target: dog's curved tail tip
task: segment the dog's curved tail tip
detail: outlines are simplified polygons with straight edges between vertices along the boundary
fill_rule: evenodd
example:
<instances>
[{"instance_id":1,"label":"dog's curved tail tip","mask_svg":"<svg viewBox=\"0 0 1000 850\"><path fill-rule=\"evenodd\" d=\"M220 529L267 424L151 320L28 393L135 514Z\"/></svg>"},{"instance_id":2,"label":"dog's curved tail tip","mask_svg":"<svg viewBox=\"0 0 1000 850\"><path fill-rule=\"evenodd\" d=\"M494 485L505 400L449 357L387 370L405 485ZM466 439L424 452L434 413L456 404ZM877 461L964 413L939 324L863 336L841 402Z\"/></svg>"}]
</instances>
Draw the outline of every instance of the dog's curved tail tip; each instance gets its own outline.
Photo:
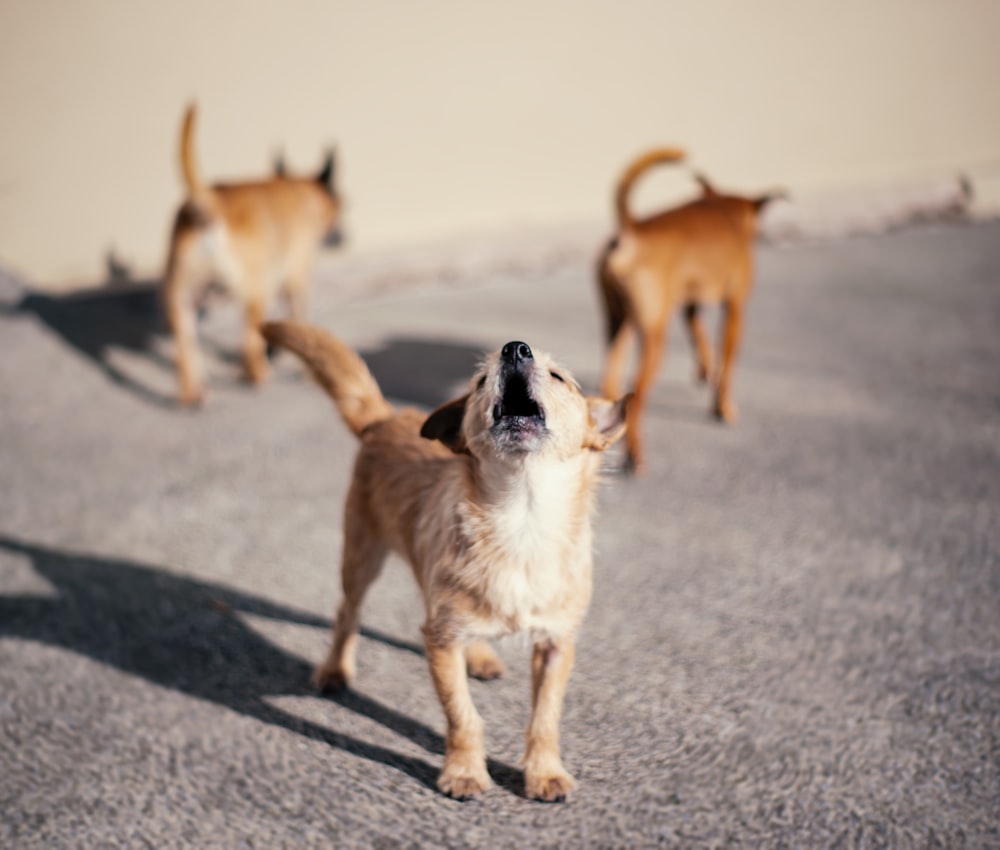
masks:
<instances>
[{"instance_id":1,"label":"dog's curved tail tip","mask_svg":"<svg viewBox=\"0 0 1000 850\"><path fill-rule=\"evenodd\" d=\"M638 157L628 165L618 182L615 193L615 207L620 227L629 227L635 223L629 207L629 197L636 181L648 170L658 164L683 161L686 157L686 151L678 147L659 147L651 150Z\"/></svg>"},{"instance_id":2,"label":"dog's curved tail tip","mask_svg":"<svg viewBox=\"0 0 1000 850\"><path fill-rule=\"evenodd\" d=\"M367 427L392 415L393 410L361 357L342 341L319 327L292 321L265 322L258 330L270 345L288 349L300 357L314 378L333 400L345 422L355 435L360 435Z\"/></svg>"}]
</instances>

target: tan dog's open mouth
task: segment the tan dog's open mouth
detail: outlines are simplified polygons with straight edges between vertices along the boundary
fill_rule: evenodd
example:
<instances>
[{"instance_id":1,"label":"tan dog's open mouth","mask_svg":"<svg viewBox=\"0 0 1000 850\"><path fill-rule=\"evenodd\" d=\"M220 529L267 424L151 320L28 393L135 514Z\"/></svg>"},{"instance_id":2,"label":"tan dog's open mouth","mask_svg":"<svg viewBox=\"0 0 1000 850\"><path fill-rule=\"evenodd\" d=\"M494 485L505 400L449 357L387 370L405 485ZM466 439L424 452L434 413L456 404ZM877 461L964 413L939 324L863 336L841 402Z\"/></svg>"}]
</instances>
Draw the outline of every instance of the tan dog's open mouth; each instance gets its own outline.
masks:
<instances>
[{"instance_id":1,"label":"tan dog's open mouth","mask_svg":"<svg viewBox=\"0 0 1000 850\"><path fill-rule=\"evenodd\" d=\"M506 344L501 351L500 385L499 396L493 406L493 424L490 430L500 448L526 452L536 450L547 434L544 410L534 398L531 389L531 381L535 368L533 355L530 348L526 343L515 341Z\"/></svg>"}]
</instances>

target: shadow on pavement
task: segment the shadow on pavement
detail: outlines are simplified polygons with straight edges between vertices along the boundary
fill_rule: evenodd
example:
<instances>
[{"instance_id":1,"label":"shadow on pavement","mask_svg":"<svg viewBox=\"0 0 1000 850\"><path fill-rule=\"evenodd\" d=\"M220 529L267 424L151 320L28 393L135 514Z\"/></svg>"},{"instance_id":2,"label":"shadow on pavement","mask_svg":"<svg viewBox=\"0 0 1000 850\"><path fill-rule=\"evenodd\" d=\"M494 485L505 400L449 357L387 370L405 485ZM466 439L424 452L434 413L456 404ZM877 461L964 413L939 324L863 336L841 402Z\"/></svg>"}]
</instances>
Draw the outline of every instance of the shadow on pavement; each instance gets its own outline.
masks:
<instances>
[{"instance_id":1,"label":"shadow on pavement","mask_svg":"<svg viewBox=\"0 0 1000 850\"><path fill-rule=\"evenodd\" d=\"M158 301L158 286L153 282L111 286L63 295L29 292L12 308L7 311L8 315L33 315L58 336L71 348L83 356L105 374L110 381L146 401L162 407L172 408L176 406L172 398L147 387L115 366L110 359L111 350L118 349L140 354L172 372L173 364L157 353L155 341L168 333Z\"/></svg>"},{"instance_id":2,"label":"shadow on pavement","mask_svg":"<svg viewBox=\"0 0 1000 850\"><path fill-rule=\"evenodd\" d=\"M169 340L170 335L159 301L159 287L156 281L112 280L108 285L63 295L28 291L17 304L2 309L6 316L32 315L52 331L68 346L95 366L113 383L144 401L166 409L181 409L174 397L151 388L116 366L110 357L114 350L126 351L146 358L173 376L175 364L158 350L159 343ZM395 338L381 348L360 352L387 397L405 403L433 408L454 398L471 375L486 349L461 343L409 338ZM231 366L240 366L243 362L240 353L221 346L203 332L199 341L205 353Z\"/></svg>"},{"instance_id":3,"label":"shadow on pavement","mask_svg":"<svg viewBox=\"0 0 1000 850\"><path fill-rule=\"evenodd\" d=\"M434 790L438 769L427 762L316 724L267 703L267 696L317 696L309 684L311 669L304 661L269 642L241 621L238 612L327 629L328 620L225 587L179 576L128 561L69 553L0 535L0 550L29 556L35 570L56 588L56 596L0 596L0 636L31 640L75 652L167 688L216 703L250 717L323 742L350 754L395 768ZM372 719L436 755L444 755L444 739L431 728L359 692L349 691L329 698L345 708ZM488 767L496 782L516 794L524 793L521 771L491 760ZM402 650L422 654L422 647L365 629L361 634Z\"/></svg>"},{"instance_id":4,"label":"shadow on pavement","mask_svg":"<svg viewBox=\"0 0 1000 850\"><path fill-rule=\"evenodd\" d=\"M463 343L406 337L389 339L382 348L359 351L386 397L400 402L433 408L450 401L461 394L463 386L472 376L479 363L487 352L486 348Z\"/></svg>"}]
</instances>

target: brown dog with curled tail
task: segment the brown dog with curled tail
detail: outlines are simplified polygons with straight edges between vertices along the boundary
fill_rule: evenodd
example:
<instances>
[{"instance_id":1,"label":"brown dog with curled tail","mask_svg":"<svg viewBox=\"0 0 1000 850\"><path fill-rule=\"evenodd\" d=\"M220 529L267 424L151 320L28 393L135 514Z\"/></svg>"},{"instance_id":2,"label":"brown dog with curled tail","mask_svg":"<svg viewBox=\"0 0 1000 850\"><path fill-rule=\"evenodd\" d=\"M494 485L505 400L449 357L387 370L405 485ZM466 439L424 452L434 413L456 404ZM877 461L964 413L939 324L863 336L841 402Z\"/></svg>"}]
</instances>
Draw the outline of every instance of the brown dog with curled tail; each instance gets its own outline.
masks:
<instances>
[{"instance_id":1,"label":"brown dog with curled tail","mask_svg":"<svg viewBox=\"0 0 1000 850\"><path fill-rule=\"evenodd\" d=\"M628 202L634 183L654 165L682 161L686 154L678 148L659 148L642 155L628 166L619 181L614 195L619 230L599 257L597 275L606 317L609 348L601 392L608 397L617 397L626 355L633 339L638 337L639 361L628 418L626 467L639 473L644 462L640 422L663 355L670 318L682 308L695 352L697 378L714 385L712 413L727 424L736 420L737 412L731 397L732 366L743 334L745 307L753 284L753 248L759 212L782 192L750 198L720 193L702 176L697 177L703 195L687 204L639 220L633 216ZM700 315L704 305L720 303L724 310L718 366L713 365L710 346Z\"/></svg>"}]
</instances>

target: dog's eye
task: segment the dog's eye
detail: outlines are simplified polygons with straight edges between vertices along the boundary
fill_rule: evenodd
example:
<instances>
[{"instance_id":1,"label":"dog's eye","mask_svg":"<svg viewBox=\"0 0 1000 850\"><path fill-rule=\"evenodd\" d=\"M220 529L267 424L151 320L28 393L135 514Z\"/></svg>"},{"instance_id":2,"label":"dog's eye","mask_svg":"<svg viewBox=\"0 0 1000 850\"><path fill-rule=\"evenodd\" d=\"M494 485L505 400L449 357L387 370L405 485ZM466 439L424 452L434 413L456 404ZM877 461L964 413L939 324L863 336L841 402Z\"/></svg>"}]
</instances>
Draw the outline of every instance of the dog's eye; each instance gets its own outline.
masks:
<instances>
[{"instance_id":1,"label":"dog's eye","mask_svg":"<svg viewBox=\"0 0 1000 850\"><path fill-rule=\"evenodd\" d=\"M554 371L550 371L550 375L557 380L565 384L565 379L558 373Z\"/></svg>"},{"instance_id":2,"label":"dog's eye","mask_svg":"<svg viewBox=\"0 0 1000 850\"><path fill-rule=\"evenodd\" d=\"M477 389L481 390L485 384L486 379L486 375L482 375L478 380L476 385Z\"/></svg>"}]
</instances>

